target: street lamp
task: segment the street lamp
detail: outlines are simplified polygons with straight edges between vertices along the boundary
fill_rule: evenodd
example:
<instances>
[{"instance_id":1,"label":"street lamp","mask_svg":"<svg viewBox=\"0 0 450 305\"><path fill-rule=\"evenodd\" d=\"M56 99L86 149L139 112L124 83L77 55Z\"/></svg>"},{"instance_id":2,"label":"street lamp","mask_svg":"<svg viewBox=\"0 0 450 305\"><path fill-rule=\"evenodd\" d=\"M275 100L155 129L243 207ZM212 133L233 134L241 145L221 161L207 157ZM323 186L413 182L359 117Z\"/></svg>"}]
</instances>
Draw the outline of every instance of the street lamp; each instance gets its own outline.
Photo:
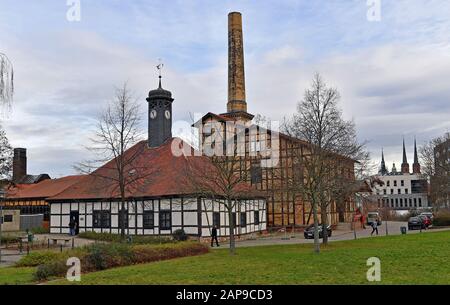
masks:
<instances>
[{"instance_id":1,"label":"street lamp","mask_svg":"<svg viewBox=\"0 0 450 305\"><path fill-rule=\"evenodd\" d=\"M383 198L383 203L385 214L385 222L386 234L387 237L388 233L388 218L391 216L389 215L388 217L389 212L388 207L388 198L389 197L385 196Z\"/></svg>"}]
</instances>

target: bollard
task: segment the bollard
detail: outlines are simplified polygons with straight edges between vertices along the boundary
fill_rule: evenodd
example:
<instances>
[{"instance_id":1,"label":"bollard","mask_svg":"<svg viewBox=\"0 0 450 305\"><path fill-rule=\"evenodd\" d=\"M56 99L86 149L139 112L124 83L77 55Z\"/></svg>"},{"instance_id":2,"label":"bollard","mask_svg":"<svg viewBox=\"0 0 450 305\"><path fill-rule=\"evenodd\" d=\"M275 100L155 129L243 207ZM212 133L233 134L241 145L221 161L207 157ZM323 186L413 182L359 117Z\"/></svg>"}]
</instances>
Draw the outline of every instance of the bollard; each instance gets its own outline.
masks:
<instances>
[{"instance_id":1,"label":"bollard","mask_svg":"<svg viewBox=\"0 0 450 305\"><path fill-rule=\"evenodd\" d=\"M63 250L63 245L61 243L60 247L60 251L62 254Z\"/></svg>"},{"instance_id":2,"label":"bollard","mask_svg":"<svg viewBox=\"0 0 450 305\"><path fill-rule=\"evenodd\" d=\"M401 234L403 235L407 233L407 228L403 226L399 229L401 230Z\"/></svg>"}]
</instances>

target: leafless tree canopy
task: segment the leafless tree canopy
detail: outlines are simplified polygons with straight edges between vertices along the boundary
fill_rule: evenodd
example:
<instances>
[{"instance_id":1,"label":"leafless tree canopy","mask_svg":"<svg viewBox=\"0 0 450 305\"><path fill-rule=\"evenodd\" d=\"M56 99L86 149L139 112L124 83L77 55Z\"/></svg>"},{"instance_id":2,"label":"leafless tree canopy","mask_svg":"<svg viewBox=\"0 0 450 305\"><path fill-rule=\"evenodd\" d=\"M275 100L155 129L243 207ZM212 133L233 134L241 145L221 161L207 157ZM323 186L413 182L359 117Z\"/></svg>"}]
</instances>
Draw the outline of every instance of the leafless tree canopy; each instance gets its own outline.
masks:
<instances>
[{"instance_id":1,"label":"leafless tree canopy","mask_svg":"<svg viewBox=\"0 0 450 305\"><path fill-rule=\"evenodd\" d=\"M368 176L367 168L369 156L365 149L365 143L358 143L354 121L343 120L341 111L338 106L340 96L337 89L328 87L319 74L316 74L313 79L311 88L306 90L303 99L298 105L297 113L284 123L284 131L289 135L309 143L306 149L296 150L293 156L301 174L299 179L293 181L292 189L303 196L303 200L310 203L312 207L316 229L315 244L315 251L319 253L318 228L318 211L320 207L322 221L324 232L328 221L328 207L334 202L338 204L355 192L355 175L362 176ZM327 237L324 233L324 243L327 243Z\"/></svg>"},{"instance_id":2,"label":"leafless tree canopy","mask_svg":"<svg viewBox=\"0 0 450 305\"><path fill-rule=\"evenodd\" d=\"M126 193L135 190L139 186L137 182L143 179L143 174L148 175L149 172L144 168L134 166L134 161L142 152L137 150L132 153L125 154L125 152L140 140L143 134L140 128L140 113L138 104L132 97L125 83L122 88L117 88L114 99L109 105L99 118L96 130L95 135L91 140L92 144L88 149L93 152L98 158L94 160L86 161L77 165L76 168L79 172L92 175L110 182L105 186L114 192L118 189L121 199L121 211L125 210ZM122 218L121 234L124 238L125 232L125 223ZM99 165L109 161L106 165L102 166L102 171L96 169ZM125 213L121 213L121 217L125 217Z\"/></svg>"},{"instance_id":3,"label":"leafless tree canopy","mask_svg":"<svg viewBox=\"0 0 450 305\"><path fill-rule=\"evenodd\" d=\"M431 187L430 197L432 202L436 208L446 205L450 202L450 165L448 152L435 150L438 146L447 144L447 150L450 140L450 134L448 131L444 136L433 139L419 148L420 157L422 166L421 170L424 177L430 181Z\"/></svg>"},{"instance_id":4,"label":"leafless tree canopy","mask_svg":"<svg viewBox=\"0 0 450 305\"><path fill-rule=\"evenodd\" d=\"M184 173L188 178L187 182L190 188L202 197L206 198L210 198L215 202L224 206L227 211L230 228L229 232L230 252L231 256L235 254L235 229L236 225L233 218L233 211L239 200L248 196L249 189L245 187L247 182L249 170L248 165L242 157L238 156L237 149L238 144L233 146L235 150L233 154L223 156L199 157L193 157L189 158L188 172ZM216 145L222 145L224 138L217 139ZM200 157L209 161L200 163ZM234 141L234 137L228 140Z\"/></svg>"},{"instance_id":5,"label":"leafless tree canopy","mask_svg":"<svg viewBox=\"0 0 450 305\"><path fill-rule=\"evenodd\" d=\"M0 52L0 113L2 113L4 109L8 110L11 105L13 99L14 91L14 73L12 64L6 54Z\"/></svg>"},{"instance_id":6,"label":"leafless tree canopy","mask_svg":"<svg viewBox=\"0 0 450 305\"><path fill-rule=\"evenodd\" d=\"M0 179L5 179L10 178L11 174L12 166L12 162L13 152L12 148L9 143L8 139L4 130L3 130L1 124L0 126Z\"/></svg>"}]
</instances>

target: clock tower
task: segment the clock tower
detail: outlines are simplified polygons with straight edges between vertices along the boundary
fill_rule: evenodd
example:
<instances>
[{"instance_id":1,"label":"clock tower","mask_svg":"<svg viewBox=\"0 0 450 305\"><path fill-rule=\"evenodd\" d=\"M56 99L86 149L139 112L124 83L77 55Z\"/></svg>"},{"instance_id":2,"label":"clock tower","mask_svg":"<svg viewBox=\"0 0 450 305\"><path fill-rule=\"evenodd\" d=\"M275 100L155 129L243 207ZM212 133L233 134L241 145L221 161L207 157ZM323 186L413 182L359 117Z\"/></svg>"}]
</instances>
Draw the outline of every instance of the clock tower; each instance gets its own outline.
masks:
<instances>
[{"instance_id":1,"label":"clock tower","mask_svg":"<svg viewBox=\"0 0 450 305\"><path fill-rule=\"evenodd\" d=\"M148 143L149 147L157 147L163 144L168 139L172 138L172 103L174 100L170 91L164 90L161 85L161 74L159 77L159 86L157 89L150 91L147 99L148 105Z\"/></svg>"}]
</instances>

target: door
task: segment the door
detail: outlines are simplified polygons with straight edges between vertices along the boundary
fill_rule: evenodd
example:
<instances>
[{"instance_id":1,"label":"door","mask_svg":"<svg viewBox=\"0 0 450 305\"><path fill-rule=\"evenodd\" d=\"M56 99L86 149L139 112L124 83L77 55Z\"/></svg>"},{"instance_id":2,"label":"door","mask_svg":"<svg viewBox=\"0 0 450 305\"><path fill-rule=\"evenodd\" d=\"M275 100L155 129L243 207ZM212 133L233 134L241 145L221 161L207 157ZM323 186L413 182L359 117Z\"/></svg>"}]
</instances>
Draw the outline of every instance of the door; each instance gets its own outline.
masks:
<instances>
[{"instance_id":1,"label":"door","mask_svg":"<svg viewBox=\"0 0 450 305\"><path fill-rule=\"evenodd\" d=\"M74 219L76 224L75 234L78 235L79 233L79 211L71 211L70 214L70 219Z\"/></svg>"}]
</instances>

